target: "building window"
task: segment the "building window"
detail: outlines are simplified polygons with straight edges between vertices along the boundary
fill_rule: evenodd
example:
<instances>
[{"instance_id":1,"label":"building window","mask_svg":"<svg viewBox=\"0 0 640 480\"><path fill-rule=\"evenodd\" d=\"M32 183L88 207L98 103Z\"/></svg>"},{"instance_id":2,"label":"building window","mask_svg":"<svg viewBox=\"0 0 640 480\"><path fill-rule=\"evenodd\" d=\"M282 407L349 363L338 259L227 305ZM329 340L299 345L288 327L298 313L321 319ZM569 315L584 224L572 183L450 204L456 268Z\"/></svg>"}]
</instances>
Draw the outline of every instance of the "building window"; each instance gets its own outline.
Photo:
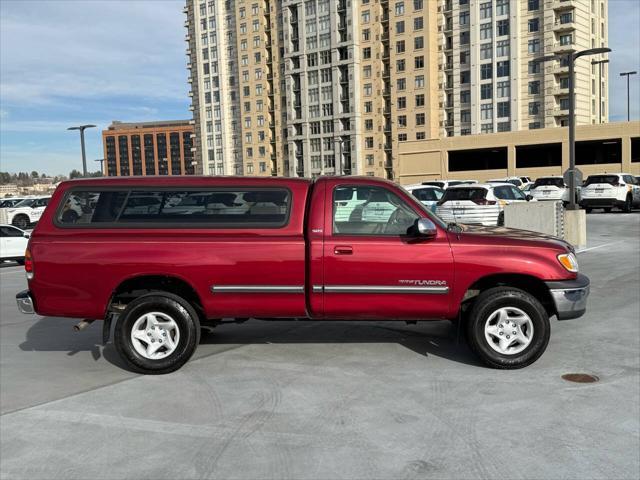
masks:
<instances>
[{"instance_id":1,"label":"building window","mask_svg":"<svg viewBox=\"0 0 640 480\"><path fill-rule=\"evenodd\" d=\"M480 25L480 39L482 40L487 39L491 39L492 37L492 24L490 23L485 23Z\"/></svg>"},{"instance_id":2,"label":"building window","mask_svg":"<svg viewBox=\"0 0 640 480\"><path fill-rule=\"evenodd\" d=\"M397 60L396 65L396 70L399 72L405 71L405 60L403 59L399 60Z\"/></svg>"},{"instance_id":3,"label":"building window","mask_svg":"<svg viewBox=\"0 0 640 480\"><path fill-rule=\"evenodd\" d=\"M417 56L419 57L415 57L415 67L416 69L420 69L424 68L424 57L422 56Z\"/></svg>"},{"instance_id":4,"label":"building window","mask_svg":"<svg viewBox=\"0 0 640 480\"><path fill-rule=\"evenodd\" d=\"M470 103L470 99L471 95L470 94L470 90L464 90L460 92L460 103L461 103L465 104Z\"/></svg>"},{"instance_id":5,"label":"building window","mask_svg":"<svg viewBox=\"0 0 640 480\"><path fill-rule=\"evenodd\" d=\"M425 125L426 119L426 117L424 113L420 113L416 114L416 125L419 126Z\"/></svg>"},{"instance_id":6,"label":"building window","mask_svg":"<svg viewBox=\"0 0 640 480\"><path fill-rule=\"evenodd\" d=\"M398 126L402 128L407 126L407 119L406 115L400 115L402 116L398 116L397 119Z\"/></svg>"},{"instance_id":7,"label":"building window","mask_svg":"<svg viewBox=\"0 0 640 480\"><path fill-rule=\"evenodd\" d=\"M493 133L493 124L489 123L487 123L481 125L481 133L485 134L486 133Z\"/></svg>"},{"instance_id":8,"label":"building window","mask_svg":"<svg viewBox=\"0 0 640 480\"><path fill-rule=\"evenodd\" d=\"M510 52L510 47L509 40L501 40L496 42L496 53L497 57L500 57L509 56Z\"/></svg>"},{"instance_id":9,"label":"building window","mask_svg":"<svg viewBox=\"0 0 640 480\"><path fill-rule=\"evenodd\" d=\"M460 37L460 45L468 45L470 42L470 32L468 31L462 31L464 32L460 32L459 39Z\"/></svg>"},{"instance_id":10,"label":"building window","mask_svg":"<svg viewBox=\"0 0 640 480\"><path fill-rule=\"evenodd\" d=\"M481 89L481 98L482 100L491 99L492 97L493 86L492 83L486 83L480 85Z\"/></svg>"},{"instance_id":11,"label":"building window","mask_svg":"<svg viewBox=\"0 0 640 480\"><path fill-rule=\"evenodd\" d=\"M422 140L426 139L426 132L422 131L420 132L416 132L416 140Z\"/></svg>"},{"instance_id":12,"label":"building window","mask_svg":"<svg viewBox=\"0 0 640 480\"><path fill-rule=\"evenodd\" d=\"M496 93L497 98L502 98L509 97L510 95L510 83L507 81L500 81L502 82L497 82L497 86Z\"/></svg>"},{"instance_id":13,"label":"building window","mask_svg":"<svg viewBox=\"0 0 640 480\"><path fill-rule=\"evenodd\" d=\"M497 114L498 118L509 117L510 115L510 103L508 102L498 102L497 105Z\"/></svg>"},{"instance_id":14,"label":"building window","mask_svg":"<svg viewBox=\"0 0 640 480\"><path fill-rule=\"evenodd\" d=\"M509 76L510 72L510 63L507 59L507 61L498 61L497 64L497 77L502 77Z\"/></svg>"},{"instance_id":15,"label":"building window","mask_svg":"<svg viewBox=\"0 0 640 480\"><path fill-rule=\"evenodd\" d=\"M528 64L528 73L531 74L537 74L541 72L541 62L533 61L529 61Z\"/></svg>"},{"instance_id":16,"label":"building window","mask_svg":"<svg viewBox=\"0 0 640 480\"><path fill-rule=\"evenodd\" d=\"M459 24L460 26L464 26L469 25L470 15L469 11L464 11L459 13Z\"/></svg>"},{"instance_id":17,"label":"building window","mask_svg":"<svg viewBox=\"0 0 640 480\"><path fill-rule=\"evenodd\" d=\"M471 111L467 109L468 110L461 110L460 113L460 119L461 123L470 123L471 121Z\"/></svg>"},{"instance_id":18,"label":"building window","mask_svg":"<svg viewBox=\"0 0 640 480\"><path fill-rule=\"evenodd\" d=\"M560 35L559 41L560 39L560 45L571 45L573 42L573 35L571 34L563 34L565 35Z\"/></svg>"},{"instance_id":19,"label":"building window","mask_svg":"<svg viewBox=\"0 0 640 480\"><path fill-rule=\"evenodd\" d=\"M531 32L538 32L539 30L539 20L538 18L528 19L528 31Z\"/></svg>"},{"instance_id":20,"label":"building window","mask_svg":"<svg viewBox=\"0 0 640 480\"><path fill-rule=\"evenodd\" d=\"M492 53L493 49L491 43L485 43L480 45L480 59L482 60L491 59L492 57Z\"/></svg>"},{"instance_id":21,"label":"building window","mask_svg":"<svg viewBox=\"0 0 640 480\"><path fill-rule=\"evenodd\" d=\"M398 97L397 102L397 108L400 109L405 109L406 107L406 97Z\"/></svg>"},{"instance_id":22,"label":"building window","mask_svg":"<svg viewBox=\"0 0 640 480\"><path fill-rule=\"evenodd\" d=\"M506 132L510 131L510 122L499 122L497 125L497 131L500 132Z\"/></svg>"},{"instance_id":23,"label":"building window","mask_svg":"<svg viewBox=\"0 0 640 480\"><path fill-rule=\"evenodd\" d=\"M404 2L396 2L395 5L395 14L396 16L400 16L404 14L405 11L404 6Z\"/></svg>"},{"instance_id":24,"label":"building window","mask_svg":"<svg viewBox=\"0 0 640 480\"><path fill-rule=\"evenodd\" d=\"M407 134L405 133L400 133L398 136L398 141L402 142L407 141Z\"/></svg>"},{"instance_id":25,"label":"building window","mask_svg":"<svg viewBox=\"0 0 640 480\"><path fill-rule=\"evenodd\" d=\"M492 69L493 65L491 63L487 63L485 64L481 64L480 67L480 78L483 80L492 78Z\"/></svg>"},{"instance_id":26,"label":"building window","mask_svg":"<svg viewBox=\"0 0 640 480\"><path fill-rule=\"evenodd\" d=\"M425 84L425 79L423 75L420 75L415 77L415 88L424 88Z\"/></svg>"},{"instance_id":27,"label":"building window","mask_svg":"<svg viewBox=\"0 0 640 480\"><path fill-rule=\"evenodd\" d=\"M529 114L530 115L536 115L540 114L540 108L541 102L537 101L535 102L529 102L528 108Z\"/></svg>"},{"instance_id":28,"label":"building window","mask_svg":"<svg viewBox=\"0 0 640 480\"><path fill-rule=\"evenodd\" d=\"M488 120L493 118L493 105L489 103L490 104L481 104L481 119L484 120Z\"/></svg>"},{"instance_id":29,"label":"building window","mask_svg":"<svg viewBox=\"0 0 640 480\"><path fill-rule=\"evenodd\" d=\"M471 76L470 71L462 71L460 74L460 82L461 84L465 84L470 83L470 80Z\"/></svg>"},{"instance_id":30,"label":"building window","mask_svg":"<svg viewBox=\"0 0 640 480\"><path fill-rule=\"evenodd\" d=\"M402 91L406 89L406 80L405 78L401 78L397 80L397 89L398 91Z\"/></svg>"},{"instance_id":31,"label":"building window","mask_svg":"<svg viewBox=\"0 0 640 480\"><path fill-rule=\"evenodd\" d=\"M416 107L421 107L425 105L425 98L424 94L419 94L415 96L415 103Z\"/></svg>"},{"instance_id":32,"label":"building window","mask_svg":"<svg viewBox=\"0 0 640 480\"><path fill-rule=\"evenodd\" d=\"M405 44L404 40L402 40L396 42L396 52L399 53L403 53L405 50Z\"/></svg>"},{"instance_id":33,"label":"building window","mask_svg":"<svg viewBox=\"0 0 640 480\"><path fill-rule=\"evenodd\" d=\"M497 34L498 36L502 36L509 35L509 20L500 20L496 22L497 30Z\"/></svg>"},{"instance_id":34,"label":"building window","mask_svg":"<svg viewBox=\"0 0 640 480\"><path fill-rule=\"evenodd\" d=\"M396 22L396 33L404 33L405 29L404 21L400 21Z\"/></svg>"},{"instance_id":35,"label":"building window","mask_svg":"<svg viewBox=\"0 0 640 480\"><path fill-rule=\"evenodd\" d=\"M492 14L492 6L491 2L480 3L480 18L482 19L491 18Z\"/></svg>"},{"instance_id":36,"label":"building window","mask_svg":"<svg viewBox=\"0 0 640 480\"><path fill-rule=\"evenodd\" d=\"M420 36L414 38L414 49L417 50L424 48L424 37Z\"/></svg>"},{"instance_id":37,"label":"building window","mask_svg":"<svg viewBox=\"0 0 640 480\"><path fill-rule=\"evenodd\" d=\"M528 11L535 11L539 10L539 0L528 0Z\"/></svg>"},{"instance_id":38,"label":"building window","mask_svg":"<svg viewBox=\"0 0 640 480\"><path fill-rule=\"evenodd\" d=\"M509 14L509 0L496 0L496 16L505 15Z\"/></svg>"},{"instance_id":39,"label":"building window","mask_svg":"<svg viewBox=\"0 0 640 480\"><path fill-rule=\"evenodd\" d=\"M563 110L568 110L569 108L569 98L561 98L559 102L560 109Z\"/></svg>"},{"instance_id":40,"label":"building window","mask_svg":"<svg viewBox=\"0 0 640 480\"><path fill-rule=\"evenodd\" d=\"M536 129L540 129L541 127L541 122L531 122L530 124L529 122L528 128L531 130Z\"/></svg>"},{"instance_id":41,"label":"building window","mask_svg":"<svg viewBox=\"0 0 640 480\"><path fill-rule=\"evenodd\" d=\"M528 43L528 53L536 53L540 52L540 41L539 39L535 39L533 40L529 40Z\"/></svg>"},{"instance_id":42,"label":"building window","mask_svg":"<svg viewBox=\"0 0 640 480\"><path fill-rule=\"evenodd\" d=\"M539 94L540 92L540 83L542 83L538 80L534 81L530 81L528 84L528 93L532 95Z\"/></svg>"},{"instance_id":43,"label":"building window","mask_svg":"<svg viewBox=\"0 0 640 480\"><path fill-rule=\"evenodd\" d=\"M414 31L418 31L423 29L424 25L424 18L422 17L418 17L414 18Z\"/></svg>"}]
</instances>

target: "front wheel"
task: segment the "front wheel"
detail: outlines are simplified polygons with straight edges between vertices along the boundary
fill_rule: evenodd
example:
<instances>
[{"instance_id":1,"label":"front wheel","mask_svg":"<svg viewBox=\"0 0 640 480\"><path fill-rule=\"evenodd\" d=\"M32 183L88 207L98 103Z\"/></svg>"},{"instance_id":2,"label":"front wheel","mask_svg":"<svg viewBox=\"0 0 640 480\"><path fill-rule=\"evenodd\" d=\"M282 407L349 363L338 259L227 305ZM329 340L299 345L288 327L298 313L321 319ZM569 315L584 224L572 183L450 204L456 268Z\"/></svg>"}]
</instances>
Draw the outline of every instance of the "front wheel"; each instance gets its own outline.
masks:
<instances>
[{"instance_id":1,"label":"front wheel","mask_svg":"<svg viewBox=\"0 0 640 480\"><path fill-rule=\"evenodd\" d=\"M153 292L139 297L131 302L119 318L115 328L114 340L117 351L133 371L149 374L165 374L176 370L186 363L196 350L200 339L200 326L197 313L189 303L179 296L166 292Z\"/></svg>"},{"instance_id":2,"label":"front wheel","mask_svg":"<svg viewBox=\"0 0 640 480\"><path fill-rule=\"evenodd\" d=\"M513 369L522 368L535 362L544 352L548 344L550 333L550 326L547 313L541 303L534 297L528 293L519 289L506 287L496 287L481 293L474 304L467 321L467 338L472 349L484 363L494 368L503 369Z\"/></svg>"}]
</instances>

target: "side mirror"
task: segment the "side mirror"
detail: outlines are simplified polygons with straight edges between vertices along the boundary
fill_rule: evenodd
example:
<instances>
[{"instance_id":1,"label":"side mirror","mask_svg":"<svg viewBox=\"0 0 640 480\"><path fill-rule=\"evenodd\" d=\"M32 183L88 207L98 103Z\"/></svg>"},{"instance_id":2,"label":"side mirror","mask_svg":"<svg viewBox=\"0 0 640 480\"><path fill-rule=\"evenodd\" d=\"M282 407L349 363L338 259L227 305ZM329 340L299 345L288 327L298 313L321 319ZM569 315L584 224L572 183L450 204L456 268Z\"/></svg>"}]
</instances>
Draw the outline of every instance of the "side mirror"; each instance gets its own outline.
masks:
<instances>
[{"instance_id":1,"label":"side mirror","mask_svg":"<svg viewBox=\"0 0 640 480\"><path fill-rule=\"evenodd\" d=\"M529 201L533 199L533 196L529 194L526 195L526 200Z\"/></svg>"},{"instance_id":2,"label":"side mirror","mask_svg":"<svg viewBox=\"0 0 640 480\"><path fill-rule=\"evenodd\" d=\"M435 225L430 219L426 218L421 218L417 220L417 235L421 237L430 239L435 238L437 234L437 230Z\"/></svg>"},{"instance_id":3,"label":"side mirror","mask_svg":"<svg viewBox=\"0 0 640 480\"><path fill-rule=\"evenodd\" d=\"M26 239L30 238L30 234L28 233L24 233L24 238L28 238Z\"/></svg>"}]
</instances>

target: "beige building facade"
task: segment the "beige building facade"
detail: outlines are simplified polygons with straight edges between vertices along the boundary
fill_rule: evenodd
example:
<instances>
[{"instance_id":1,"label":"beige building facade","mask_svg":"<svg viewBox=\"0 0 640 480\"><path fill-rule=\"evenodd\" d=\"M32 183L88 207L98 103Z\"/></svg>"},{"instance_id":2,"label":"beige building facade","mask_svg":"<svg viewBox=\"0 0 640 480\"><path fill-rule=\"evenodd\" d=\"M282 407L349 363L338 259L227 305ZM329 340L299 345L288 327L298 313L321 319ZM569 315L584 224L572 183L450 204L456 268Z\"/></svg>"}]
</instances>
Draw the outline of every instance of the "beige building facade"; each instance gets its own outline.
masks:
<instances>
[{"instance_id":1,"label":"beige building facade","mask_svg":"<svg viewBox=\"0 0 640 480\"><path fill-rule=\"evenodd\" d=\"M413 184L436 179L465 179L481 181L510 176L528 176L534 178L542 176L561 175L569 168L569 153L568 128L548 128L526 131L510 132L406 142L400 146L398 179L401 184ZM585 177L592 174L622 172L640 176L640 121L577 126L576 132L576 165Z\"/></svg>"}]
</instances>

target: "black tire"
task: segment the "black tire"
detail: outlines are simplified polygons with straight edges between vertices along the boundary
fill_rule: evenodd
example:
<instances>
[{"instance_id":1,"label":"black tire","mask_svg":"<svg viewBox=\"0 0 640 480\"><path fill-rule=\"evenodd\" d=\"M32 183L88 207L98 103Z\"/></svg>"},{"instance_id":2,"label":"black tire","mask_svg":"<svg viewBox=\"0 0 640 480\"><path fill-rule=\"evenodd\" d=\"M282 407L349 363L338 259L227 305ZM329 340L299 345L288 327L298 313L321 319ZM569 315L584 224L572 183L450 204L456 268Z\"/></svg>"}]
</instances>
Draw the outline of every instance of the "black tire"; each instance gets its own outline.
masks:
<instances>
[{"instance_id":1,"label":"black tire","mask_svg":"<svg viewBox=\"0 0 640 480\"><path fill-rule=\"evenodd\" d=\"M23 258L19 259L15 259L15 262L19 265L24 265L25 263L25 259Z\"/></svg>"},{"instance_id":2,"label":"black tire","mask_svg":"<svg viewBox=\"0 0 640 480\"><path fill-rule=\"evenodd\" d=\"M497 222L497 226L504 226L504 211L502 212L500 212Z\"/></svg>"},{"instance_id":3,"label":"black tire","mask_svg":"<svg viewBox=\"0 0 640 480\"><path fill-rule=\"evenodd\" d=\"M118 319L114 332L114 341L117 351L129 367L134 371L146 374L165 374L177 370L186 363L195 351L199 343L201 330L197 313L191 304L179 296L166 292L159 291L143 295L130 302L125 310ZM131 331L137 319L148 312L160 312L172 318L178 326L180 337L173 353L161 359L155 360L147 358L137 352L131 339Z\"/></svg>"},{"instance_id":4,"label":"black tire","mask_svg":"<svg viewBox=\"0 0 640 480\"><path fill-rule=\"evenodd\" d=\"M20 214L13 218L12 223L14 226L23 230L29 226L29 219L26 215L22 214Z\"/></svg>"},{"instance_id":5,"label":"black tire","mask_svg":"<svg viewBox=\"0 0 640 480\"><path fill-rule=\"evenodd\" d=\"M603 208L603 211L606 213L611 213L612 209L612 207L606 207L608 208Z\"/></svg>"},{"instance_id":6,"label":"black tire","mask_svg":"<svg viewBox=\"0 0 640 480\"><path fill-rule=\"evenodd\" d=\"M583 208L585 209L585 211L587 214L592 212L592 208L588 207Z\"/></svg>"},{"instance_id":7,"label":"black tire","mask_svg":"<svg viewBox=\"0 0 640 480\"><path fill-rule=\"evenodd\" d=\"M623 212L627 213L631 213L632 209L632 204L633 202L632 197L630 194L626 196L625 202L623 208L622 207Z\"/></svg>"},{"instance_id":8,"label":"black tire","mask_svg":"<svg viewBox=\"0 0 640 480\"><path fill-rule=\"evenodd\" d=\"M516 369L525 367L535 362L544 352L548 344L550 333L550 326L547 312L539 301L527 292L516 288L506 287L495 287L482 292L474 303L466 323L466 332L469 345L484 363L491 367L499 369ZM533 337L527 347L517 354L503 354L493 349L485 337L485 325L495 311L503 307L512 307L522 310L531 320L533 327Z\"/></svg>"}]
</instances>

